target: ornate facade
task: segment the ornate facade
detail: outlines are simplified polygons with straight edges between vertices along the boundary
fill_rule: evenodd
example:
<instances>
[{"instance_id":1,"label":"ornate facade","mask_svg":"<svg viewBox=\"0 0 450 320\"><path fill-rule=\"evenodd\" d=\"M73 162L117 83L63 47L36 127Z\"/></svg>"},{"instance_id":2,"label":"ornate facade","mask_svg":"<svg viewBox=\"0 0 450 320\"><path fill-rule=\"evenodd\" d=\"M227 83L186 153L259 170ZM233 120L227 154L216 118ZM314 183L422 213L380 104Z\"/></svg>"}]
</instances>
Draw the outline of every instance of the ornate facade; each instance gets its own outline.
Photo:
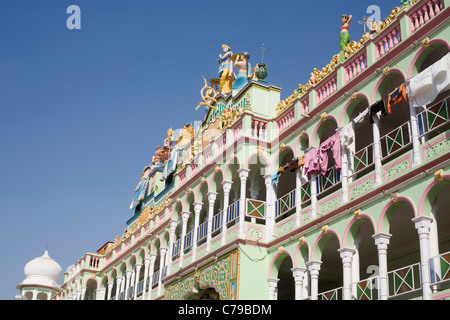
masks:
<instances>
[{"instance_id":1,"label":"ornate facade","mask_svg":"<svg viewBox=\"0 0 450 320\"><path fill-rule=\"evenodd\" d=\"M95 253L87 253L66 272L64 283L53 299L143 300L168 299L295 299L299 300L336 299L380 300L393 299L448 299L450 295L450 157L450 109L450 0L414 0L398 8L359 41L350 41L344 51L345 57L333 56L329 65L313 70L308 84L298 86L286 100L279 101L281 89L265 82L264 63L248 69L247 80L239 73L241 89L229 84L225 93L212 87L230 79L230 69L237 60L244 64L245 53L240 58L232 54L226 67L229 73L222 79L214 79L202 90L200 107L208 108L204 121L198 124L187 123L181 130L171 130L162 147L157 147L152 163L144 169L130 207L134 213L124 233L107 243ZM233 49L225 46L224 54Z\"/></svg>"}]
</instances>

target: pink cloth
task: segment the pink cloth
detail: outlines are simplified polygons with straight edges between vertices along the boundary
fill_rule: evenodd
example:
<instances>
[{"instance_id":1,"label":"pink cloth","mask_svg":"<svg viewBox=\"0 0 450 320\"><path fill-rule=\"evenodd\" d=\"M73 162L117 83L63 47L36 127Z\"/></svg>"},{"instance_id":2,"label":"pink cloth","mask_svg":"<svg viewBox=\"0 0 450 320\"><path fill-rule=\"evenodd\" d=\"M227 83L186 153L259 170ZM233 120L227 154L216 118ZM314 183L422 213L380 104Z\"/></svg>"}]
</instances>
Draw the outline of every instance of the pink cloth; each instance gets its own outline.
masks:
<instances>
[{"instance_id":1,"label":"pink cloth","mask_svg":"<svg viewBox=\"0 0 450 320\"><path fill-rule=\"evenodd\" d=\"M314 148L305 154L305 163L304 167L305 171L305 174L309 175L316 172L320 169L319 160L318 154L319 148Z\"/></svg>"},{"instance_id":2,"label":"pink cloth","mask_svg":"<svg viewBox=\"0 0 450 320\"><path fill-rule=\"evenodd\" d=\"M336 170L341 170L342 163L341 160L341 154L340 135L338 131L337 133L332 136L322 143L319 147L311 149L310 151L305 154L305 174L309 175L316 172L320 171L322 175L325 175L328 168L328 156L327 152L330 148L335 162L335 166Z\"/></svg>"},{"instance_id":3,"label":"pink cloth","mask_svg":"<svg viewBox=\"0 0 450 320\"><path fill-rule=\"evenodd\" d=\"M328 154L327 152L330 148L335 162L335 166L336 170L341 170L341 151L340 138L339 131L335 134L322 143L319 147L319 161L321 173L323 175L325 175L328 168Z\"/></svg>"}]
</instances>

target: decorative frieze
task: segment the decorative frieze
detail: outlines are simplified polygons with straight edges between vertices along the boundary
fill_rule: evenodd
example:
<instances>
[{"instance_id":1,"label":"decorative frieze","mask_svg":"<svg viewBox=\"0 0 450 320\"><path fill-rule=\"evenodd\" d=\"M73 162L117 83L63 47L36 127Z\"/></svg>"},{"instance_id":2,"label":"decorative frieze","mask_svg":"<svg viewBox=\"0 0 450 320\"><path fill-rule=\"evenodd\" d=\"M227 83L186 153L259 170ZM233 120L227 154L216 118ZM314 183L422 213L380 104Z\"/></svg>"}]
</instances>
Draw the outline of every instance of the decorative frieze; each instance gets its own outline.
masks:
<instances>
[{"instance_id":1,"label":"decorative frieze","mask_svg":"<svg viewBox=\"0 0 450 320\"><path fill-rule=\"evenodd\" d=\"M357 183L350 187L350 197L351 199L355 199L366 193L370 192L374 187L374 175L372 174L365 179Z\"/></svg>"},{"instance_id":2,"label":"decorative frieze","mask_svg":"<svg viewBox=\"0 0 450 320\"><path fill-rule=\"evenodd\" d=\"M407 155L407 156L396 161L392 164L390 164L384 167L383 170L384 181L387 182L392 180L402 175L411 168L411 155Z\"/></svg>"}]
</instances>

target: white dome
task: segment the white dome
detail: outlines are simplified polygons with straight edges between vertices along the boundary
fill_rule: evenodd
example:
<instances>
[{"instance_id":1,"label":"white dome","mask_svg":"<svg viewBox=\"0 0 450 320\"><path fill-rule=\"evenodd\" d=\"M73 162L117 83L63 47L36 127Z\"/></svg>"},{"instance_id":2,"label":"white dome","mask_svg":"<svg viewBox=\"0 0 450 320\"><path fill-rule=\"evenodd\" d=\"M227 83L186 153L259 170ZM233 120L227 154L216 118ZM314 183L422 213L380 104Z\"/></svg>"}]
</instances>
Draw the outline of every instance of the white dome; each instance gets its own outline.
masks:
<instances>
[{"instance_id":1,"label":"white dome","mask_svg":"<svg viewBox=\"0 0 450 320\"><path fill-rule=\"evenodd\" d=\"M62 273L62 269L59 264L48 255L48 251L46 250L43 256L34 259L27 263L24 270L26 278L21 284L34 284L55 287L59 287L58 282L61 277Z\"/></svg>"}]
</instances>

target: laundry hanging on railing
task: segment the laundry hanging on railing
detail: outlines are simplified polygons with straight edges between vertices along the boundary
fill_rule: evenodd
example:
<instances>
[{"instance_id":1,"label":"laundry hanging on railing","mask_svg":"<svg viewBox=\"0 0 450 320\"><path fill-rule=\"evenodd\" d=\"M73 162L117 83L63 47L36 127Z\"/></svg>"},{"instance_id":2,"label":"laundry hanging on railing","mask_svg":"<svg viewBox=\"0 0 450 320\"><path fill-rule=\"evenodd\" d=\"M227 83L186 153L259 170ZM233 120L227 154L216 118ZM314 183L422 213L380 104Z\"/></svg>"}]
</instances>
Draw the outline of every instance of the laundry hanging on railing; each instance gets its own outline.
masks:
<instances>
[{"instance_id":1,"label":"laundry hanging on railing","mask_svg":"<svg viewBox=\"0 0 450 320\"><path fill-rule=\"evenodd\" d=\"M406 86L406 91L412 107L423 107L433 102L440 93L450 89L450 52L448 54L414 77L407 81Z\"/></svg>"},{"instance_id":2,"label":"laundry hanging on railing","mask_svg":"<svg viewBox=\"0 0 450 320\"><path fill-rule=\"evenodd\" d=\"M318 153L319 149L320 148L314 147L312 149L308 151L305 155L305 174L310 175L317 172L320 168L319 161Z\"/></svg>"},{"instance_id":3,"label":"laundry hanging on railing","mask_svg":"<svg viewBox=\"0 0 450 320\"><path fill-rule=\"evenodd\" d=\"M342 162L341 157L341 146L340 133L336 132L335 134L322 143L321 143L319 147L309 150L305 155L305 174L309 175L318 172L325 176L328 168L328 150L331 150L335 164L336 170L341 170L341 166Z\"/></svg>"},{"instance_id":4,"label":"laundry hanging on railing","mask_svg":"<svg viewBox=\"0 0 450 320\"><path fill-rule=\"evenodd\" d=\"M386 116L387 114L387 112L384 101L382 100L380 100L370 107L370 109L369 118L372 125L374 122L373 117L379 112L381 112L382 116Z\"/></svg>"},{"instance_id":5,"label":"laundry hanging on railing","mask_svg":"<svg viewBox=\"0 0 450 320\"><path fill-rule=\"evenodd\" d=\"M388 95L388 103L387 110L388 114L391 114L391 107L395 105L402 101L408 102L408 101L405 84L401 84L401 85Z\"/></svg>"},{"instance_id":6,"label":"laundry hanging on railing","mask_svg":"<svg viewBox=\"0 0 450 320\"><path fill-rule=\"evenodd\" d=\"M302 156L301 157L293 159L292 161L281 167L275 172L271 175L272 183L274 184L278 183L279 176L283 175L288 169L290 172L294 172L304 166L305 162L305 158L306 157Z\"/></svg>"}]
</instances>

